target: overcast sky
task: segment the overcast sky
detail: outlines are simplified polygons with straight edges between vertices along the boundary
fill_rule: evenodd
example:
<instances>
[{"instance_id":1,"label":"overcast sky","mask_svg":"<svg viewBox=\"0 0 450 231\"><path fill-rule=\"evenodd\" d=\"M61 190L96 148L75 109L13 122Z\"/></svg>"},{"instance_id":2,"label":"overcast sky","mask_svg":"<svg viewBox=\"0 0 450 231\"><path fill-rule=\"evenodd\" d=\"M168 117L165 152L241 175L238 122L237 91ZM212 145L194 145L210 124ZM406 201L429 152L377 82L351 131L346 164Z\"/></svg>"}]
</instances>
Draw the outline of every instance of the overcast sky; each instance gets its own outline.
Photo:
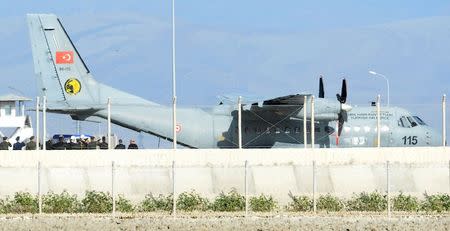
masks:
<instances>
[{"instance_id":1,"label":"overcast sky","mask_svg":"<svg viewBox=\"0 0 450 231\"><path fill-rule=\"evenodd\" d=\"M290 0L280 1L250 0L244 1L193 0L176 2L177 28L177 87L180 106L217 104L217 95L229 93L272 97L302 92L317 93L319 74L325 75L326 96L332 97L339 91L341 77L348 79L349 103L367 105L379 93L386 100L386 85L383 79L370 76L367 71L372 69L387 76L391 83L390 104L401 106L421 115L439 130L440 123L438 109L442 94L449 94L450 84L450 1L308 1ZM0 76L3 80L0 90L0 95L20 91L30 97L35 97L35 81L32 64L31 51L25 19L25 13L53 13L58 15L97 80L156 102L166 104L171 103L171 1L38 1L14 2L2 0L0 11L0 22L3 28L0 32ZM62 122L66 117L58 117Z\"/></svg>"}]
</instances>

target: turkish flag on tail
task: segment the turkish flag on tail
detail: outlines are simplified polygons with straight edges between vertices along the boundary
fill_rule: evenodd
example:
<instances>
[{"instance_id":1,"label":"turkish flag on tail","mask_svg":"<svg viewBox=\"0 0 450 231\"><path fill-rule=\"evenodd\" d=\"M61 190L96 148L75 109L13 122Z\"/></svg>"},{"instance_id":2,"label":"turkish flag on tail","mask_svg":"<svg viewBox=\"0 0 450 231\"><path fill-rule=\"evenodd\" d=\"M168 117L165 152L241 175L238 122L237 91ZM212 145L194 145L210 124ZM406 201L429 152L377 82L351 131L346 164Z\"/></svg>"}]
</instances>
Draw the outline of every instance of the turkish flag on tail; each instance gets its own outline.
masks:
<instances>
[{"instance_id":1,"label":"turkish flag on tail","mask_svg":"<svg viewBox=\"0 0 450 231\"><path fill-rule=\"evenodd\" d=\"M57 51L56 54L56 64L73 64L74 62L74 52L72 51Z\"/></svg>"}]
</instances>

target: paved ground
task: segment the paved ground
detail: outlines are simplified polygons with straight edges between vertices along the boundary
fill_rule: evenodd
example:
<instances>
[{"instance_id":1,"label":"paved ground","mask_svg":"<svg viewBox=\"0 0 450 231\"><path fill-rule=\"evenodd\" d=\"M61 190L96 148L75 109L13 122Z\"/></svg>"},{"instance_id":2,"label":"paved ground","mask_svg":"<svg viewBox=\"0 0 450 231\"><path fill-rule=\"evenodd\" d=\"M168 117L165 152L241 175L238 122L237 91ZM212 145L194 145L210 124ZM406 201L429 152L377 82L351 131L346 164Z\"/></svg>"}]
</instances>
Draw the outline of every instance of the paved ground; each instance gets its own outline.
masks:
<instances>
[{"instance_id":1,"label":"paved ground","mask_svg":"<svg viewBox=\"0 0 450 231\"><path fill-rule=\"evenodd\" d=\"M199 213L179 214L176 219L169 215L160 213L152 213L148 214L124 214L118 215L114 218L110 216L93 214L70 215L66 214L46 215L0 215L0 230L319 230L428 230L450 230L450 214L427 215L423 214L395 214L390 220L382 214L362 214L358 213L350 214L328 214L324 213L313 216L312 214L285 213L281 214L253 214L246 219L242 213L225 213L221 214L215 213Z\"/></svg>"}]
</instances>

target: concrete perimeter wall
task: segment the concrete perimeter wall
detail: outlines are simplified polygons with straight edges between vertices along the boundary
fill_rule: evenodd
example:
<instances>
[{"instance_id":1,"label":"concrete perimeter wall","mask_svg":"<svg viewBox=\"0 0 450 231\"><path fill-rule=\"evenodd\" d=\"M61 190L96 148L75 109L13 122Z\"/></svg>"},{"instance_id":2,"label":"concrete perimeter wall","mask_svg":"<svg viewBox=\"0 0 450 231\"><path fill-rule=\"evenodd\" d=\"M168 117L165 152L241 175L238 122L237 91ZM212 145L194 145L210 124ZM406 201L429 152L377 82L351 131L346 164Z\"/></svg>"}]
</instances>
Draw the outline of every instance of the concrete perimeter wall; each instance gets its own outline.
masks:
<instances>
[{"instance_id":1,"label":"concrete perimeter wall","mask_svg":"<svg viewBox=\"0 0 450 231\"><path fill-rule=\"evenodd\" d=\"M248 160L248 182L250 195L271 194L280 202L285 203L289 201L288 192L297 195L312 195L313 175L313 161L316 161L317 193L322 194L329 193L341 197L350 197L354 193L365 191L386 191L386 161L390 161L389 170L391 191L421 196L424 192L431 193L450 193L450 148L437 147L433 148L377 148L325 149L255 149L249 150L214 149L145 150L105 150L71 151L0 151L0 198L19 191L38 192L38 162L41 162L41 184L42 194L49 191L58 192L64 190L81 195L87 190L111 191L112 175L112 161L115 161L115 192L135 201L143 199L146 194L170 194L172 190L172 161L175 161L175 180L177 193L194 190L204 196L212 198L223 191L227 192L234 188L244 194L245 161Z\"/></svg>"}]
</instances>

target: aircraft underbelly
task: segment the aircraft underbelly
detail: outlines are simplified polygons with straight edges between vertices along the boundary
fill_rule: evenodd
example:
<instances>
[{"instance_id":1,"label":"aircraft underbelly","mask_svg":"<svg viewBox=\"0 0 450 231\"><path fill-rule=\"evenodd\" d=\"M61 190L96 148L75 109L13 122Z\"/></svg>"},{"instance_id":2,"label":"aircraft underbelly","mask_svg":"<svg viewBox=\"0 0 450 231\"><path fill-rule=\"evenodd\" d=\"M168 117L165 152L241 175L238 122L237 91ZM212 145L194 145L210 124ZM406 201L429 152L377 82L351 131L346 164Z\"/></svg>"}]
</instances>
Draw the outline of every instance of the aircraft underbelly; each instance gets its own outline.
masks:
<instances>
[{"instance_id":1,"label":"aircraft underbelly","mask_svg":"<svg viewBox=\"0 0 450 231\"><path fill-rule=\"evenodd\" d=\"M172 113L171 108L162 106L151 106L130 108L130 106L125 108L115 107L113 104L112 109L111 116L113 123L127 127L137 131L143 131L162 137L167 138L171 140L173 136L173 130ZM177 141L182 144L196 148L215 148L212 129L213 120L210 114L200 109L180 109L177 110ZM98 115L102 117L106 117L106 111L99 111Z\"/></svg>"}]
</instances>

